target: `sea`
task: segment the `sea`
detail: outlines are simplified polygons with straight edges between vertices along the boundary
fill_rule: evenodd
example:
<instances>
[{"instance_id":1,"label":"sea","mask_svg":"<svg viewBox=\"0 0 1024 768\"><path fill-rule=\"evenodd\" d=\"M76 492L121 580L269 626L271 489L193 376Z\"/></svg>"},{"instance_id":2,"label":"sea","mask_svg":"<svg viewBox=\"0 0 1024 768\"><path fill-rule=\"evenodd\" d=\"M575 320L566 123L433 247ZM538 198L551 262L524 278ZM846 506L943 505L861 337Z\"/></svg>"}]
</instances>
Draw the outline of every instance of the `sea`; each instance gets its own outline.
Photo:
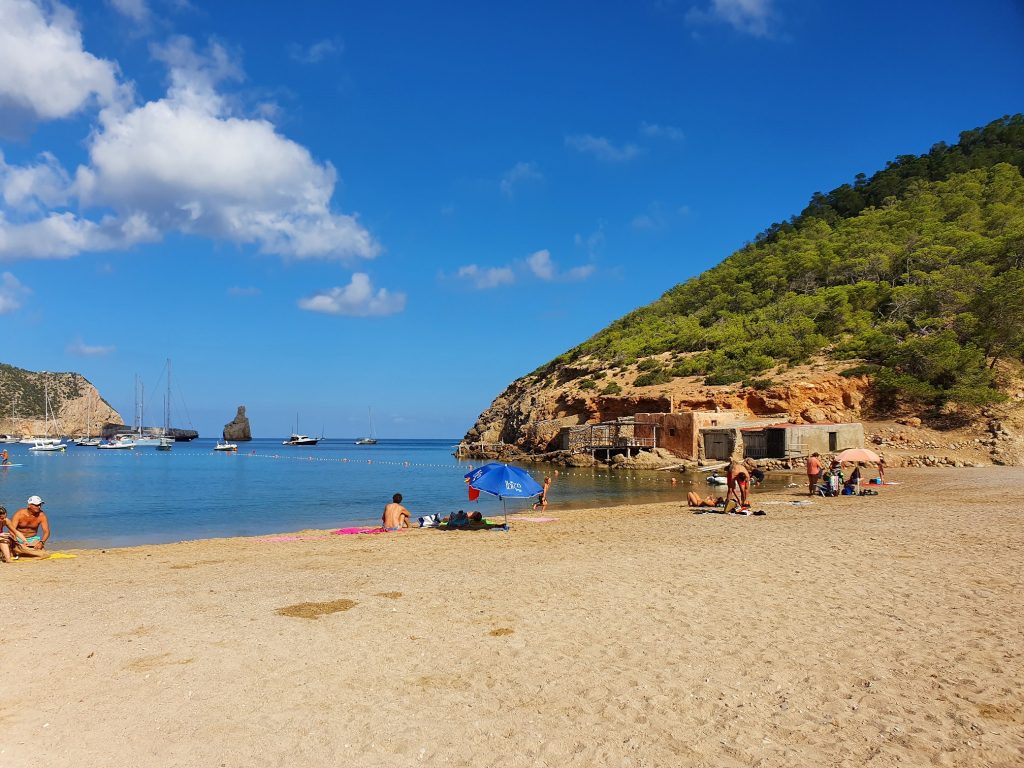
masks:
<instances>
[{"instance_id":1,"label":"sea","mask_svg":"<svg viewBox=\"0 0 1024 768\"><path fill-rule=\"evenodd\" d=\"M238 453L215 452L212 438L178 443L167 453L150 446L112 452L70 445L64 453L38 453L21 444L4 445L16 466L0 469L0 502L13 514L32 495L42 496L52 532L50 548L104 548L221 537L254 536L308 529L323 529L379 523L381 511L394 492L401 492L414 520L420 515L477 509L487 516L501 516L502 502L483 493L476 502L468 501L464 475L483 462L457 459L452 455L457 440L382 439L374 446L355 446L355 439L327 439L311 447L284 446L281 439L256 439L238 444ZM685 504L687 491L697 483L701 492L709 491L702 478L672 483L671 472L609 470L603 467L577 469L528 464L521 466L540 482L548 473L554 477L546 516L557 516L559 509L677 500ZM533 515L530 500L508 499L505 504L512 523L517 514Z\"/></svg>"}]
</instances>

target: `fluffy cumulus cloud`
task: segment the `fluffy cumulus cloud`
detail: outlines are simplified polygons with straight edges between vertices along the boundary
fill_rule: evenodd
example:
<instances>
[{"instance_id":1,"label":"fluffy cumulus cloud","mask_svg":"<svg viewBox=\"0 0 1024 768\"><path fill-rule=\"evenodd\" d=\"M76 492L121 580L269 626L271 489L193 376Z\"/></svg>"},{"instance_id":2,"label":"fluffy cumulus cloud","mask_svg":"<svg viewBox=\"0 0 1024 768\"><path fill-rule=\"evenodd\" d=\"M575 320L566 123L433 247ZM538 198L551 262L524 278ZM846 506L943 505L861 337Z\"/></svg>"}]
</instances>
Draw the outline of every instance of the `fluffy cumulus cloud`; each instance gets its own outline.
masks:
<instances>
[{"instance_id":1,"label":"fluffy cumulus cloud","mask_svg":"<svg viewBox=\"0 0 1024 768\"><path fill-rule=\"evenodd\" d=\"M58 3L42 5L31 0L0 0L0 128L4 127L4 114L9 119L25 118L43 120L63 118L75 113L94 100L101 104L113 103L122 89L118 81L116 64L94 56L83 49L82 39L75 17L71 11Z\"/></svg>"},{"instance_id":2,"label":"fluffy cumulus cloud","mask_svg":"<svg viewBox=\"0 0 1024 768\"><path fill-rule=\"evenodd\" d=\"M729 25L738 32L756 37L767 37L771 35L774 12L771 0L712 0L709 6L691 8L686 17L689 24L700 25L722 23Z\"/></svg>"},{"instance_id":3,"label":"fluffy cumulus cloud","mask_svg":"<svg viewBox=\"0 0 1024 768\"><path fill-rule=\"evenodd\" d=\"M343 287L335 287L299 300L298 305L303 310L328 314L362 317L370 317L391 315L405 311L406 297L404 293L392 292L382 288L375 290L368 275L358 272L353 274L349 284Z\"/></svg>"},{"instance_id":4,"label":"fluffy cumulus cloud","mask_svg":"<svg viewBox=\"0 0 1024 768\"><path fill-rule=\"evenodd\" d=\"M69 343L66 348L66 352L75 356L92 357L97 357L106 356L112 354L116 348L111 345L102 345L88 344L79 338Z\"/></svg>"},{"instance_id":5,"label":"fluffy cumulus cloud","mask_svg":"<svg viewBox=\"0 0 1024 768\"><path fill-rule=\"evenodd\" d=\"M220 91L222 83L242 77L233 57L221 46L213 45L201 52L185 37L153 48L153 56L168 66L170 85L164 97L139 105L106 99L87 143L89 162L80 166L70 178L54 157L45 155L35 164L15 168L0 162L0 188L6 210L0 210L0 259L71 257L79 252L124 248L174 232L226 240L291 259L357 260L376 257L381 248L355 216L336 212L330 205L338 175L330 162L318 162L305 147L279 133L271 122L237 113L231 100ZM0 0L0 17L13 8L28 17L30 9L47 22L36 5L18 0ZM69 27L69 12L56 5L49 26L62 30ZM52 208L64 204L83 214ZM92 210L103 210L101 218L87 215ZM81 39L74 39L81 53Z\"/></svg>"},{"instance_id":6,"label":"fluffy cumulus cloud","mask_svg":"<svg viewBox=\"0 0 1024 768\"><path fill-rule=\"evenodd\" d=\"M31 293L31 289L21 283L14 275L9 272L0 273L0 314L5 314L13 312L21 307L21 302L27 295Z\"/></svg>"},{"instance_id":7,"label":"fluffy cumulus cloud","mask_svg":"<svg viewBox=\"0 0 1024 768\"><path fill-rule=\"evenodd\" d=\"M591 155L601 161L612 163L623 163L633 159L640 153L639 147L631 143L627 143L620 146L616 145L607 138L595 136L588 134L568 135L565 140L565 144L578 152Z\"/></svg>"}]
</instances>

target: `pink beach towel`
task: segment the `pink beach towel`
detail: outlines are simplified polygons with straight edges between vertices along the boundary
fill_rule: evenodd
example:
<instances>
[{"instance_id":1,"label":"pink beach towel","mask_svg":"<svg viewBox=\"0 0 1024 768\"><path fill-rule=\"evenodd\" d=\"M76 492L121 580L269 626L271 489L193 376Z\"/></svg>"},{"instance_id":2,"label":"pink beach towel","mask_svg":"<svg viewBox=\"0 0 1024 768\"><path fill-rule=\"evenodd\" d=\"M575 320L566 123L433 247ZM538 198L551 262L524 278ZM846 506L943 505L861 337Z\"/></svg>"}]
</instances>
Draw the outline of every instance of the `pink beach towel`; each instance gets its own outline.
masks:
<instances>
[{"instance_id":1,"label":"pink beach towel","mask_svg":"<svg viewBox=\"0 0 1024 768\"><path fill-rule=\"evenodd\" d=\"M380 527L350 527L336 530L331 533L338 535L367 534L377 534L390 532Z\"/></svg>"}]
</instances>

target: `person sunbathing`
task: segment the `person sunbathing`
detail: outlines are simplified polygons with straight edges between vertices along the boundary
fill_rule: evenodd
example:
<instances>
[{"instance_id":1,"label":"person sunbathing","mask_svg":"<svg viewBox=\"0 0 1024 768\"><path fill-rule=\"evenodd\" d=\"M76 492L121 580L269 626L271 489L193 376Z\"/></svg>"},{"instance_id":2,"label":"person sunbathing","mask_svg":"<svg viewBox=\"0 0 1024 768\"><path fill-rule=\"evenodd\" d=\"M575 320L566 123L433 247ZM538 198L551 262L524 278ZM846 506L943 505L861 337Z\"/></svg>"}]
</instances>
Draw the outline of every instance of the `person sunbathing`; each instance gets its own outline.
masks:
<instances>
[{"instance_id":1,"label":"person sunbathing","mask_svg":"<svg viewBox=\"0 0 1024 768\"><path fill-rule=\"evenodd\" d=\"M688 506L693 507L714 507L723 506L725 502L724 498L720 497L715 498L711 496L703 498L695 491L690 491L687 496L688 500Z\"/></svg>"}]
</instances>

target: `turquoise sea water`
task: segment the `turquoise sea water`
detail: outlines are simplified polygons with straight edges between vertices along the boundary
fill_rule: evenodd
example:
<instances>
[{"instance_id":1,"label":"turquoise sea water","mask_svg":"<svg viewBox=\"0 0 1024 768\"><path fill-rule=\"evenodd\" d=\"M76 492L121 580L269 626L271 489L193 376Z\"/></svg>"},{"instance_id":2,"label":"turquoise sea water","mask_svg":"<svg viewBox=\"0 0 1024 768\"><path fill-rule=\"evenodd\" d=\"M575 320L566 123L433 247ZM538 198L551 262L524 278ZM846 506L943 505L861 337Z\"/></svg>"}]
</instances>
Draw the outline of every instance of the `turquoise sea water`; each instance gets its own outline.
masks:
<instances>
[{"instance_id":1,"label":"turquoise sea water","mask_svg":"<svg viewBox=\"0 0 1024 768\"><path fill-rule=\"evenodd\" d=\"M31 494L41 495L52 527L52 548L121 546L229 536L243 536L379 522L380 511L394 492L401 492L412 515L478 509L486 515L501 514L501 502L484 494L477 503L468 502L463 475L480 461L457 461L451 454L456 440L381 440L376 446L354 446L354 440L327 440L314 447L282 447L280 439L261 439L239 444L239 454L215 453L213 440L203 439L176 444L170 453L143 446L126 452L70 446L65 453L31 453L24 445L5 445L13 461L22 465L0 470L0 502L13 513ZM685 502L686 483L673 486L665 472L614 472L589 468L561 470L553 485L547 514L555 516L560 508L675 499ZM508 500L509 513L529 512L531 501ZM552 468L526 465L538 482Z\"/></svg>"}]
</instances>

